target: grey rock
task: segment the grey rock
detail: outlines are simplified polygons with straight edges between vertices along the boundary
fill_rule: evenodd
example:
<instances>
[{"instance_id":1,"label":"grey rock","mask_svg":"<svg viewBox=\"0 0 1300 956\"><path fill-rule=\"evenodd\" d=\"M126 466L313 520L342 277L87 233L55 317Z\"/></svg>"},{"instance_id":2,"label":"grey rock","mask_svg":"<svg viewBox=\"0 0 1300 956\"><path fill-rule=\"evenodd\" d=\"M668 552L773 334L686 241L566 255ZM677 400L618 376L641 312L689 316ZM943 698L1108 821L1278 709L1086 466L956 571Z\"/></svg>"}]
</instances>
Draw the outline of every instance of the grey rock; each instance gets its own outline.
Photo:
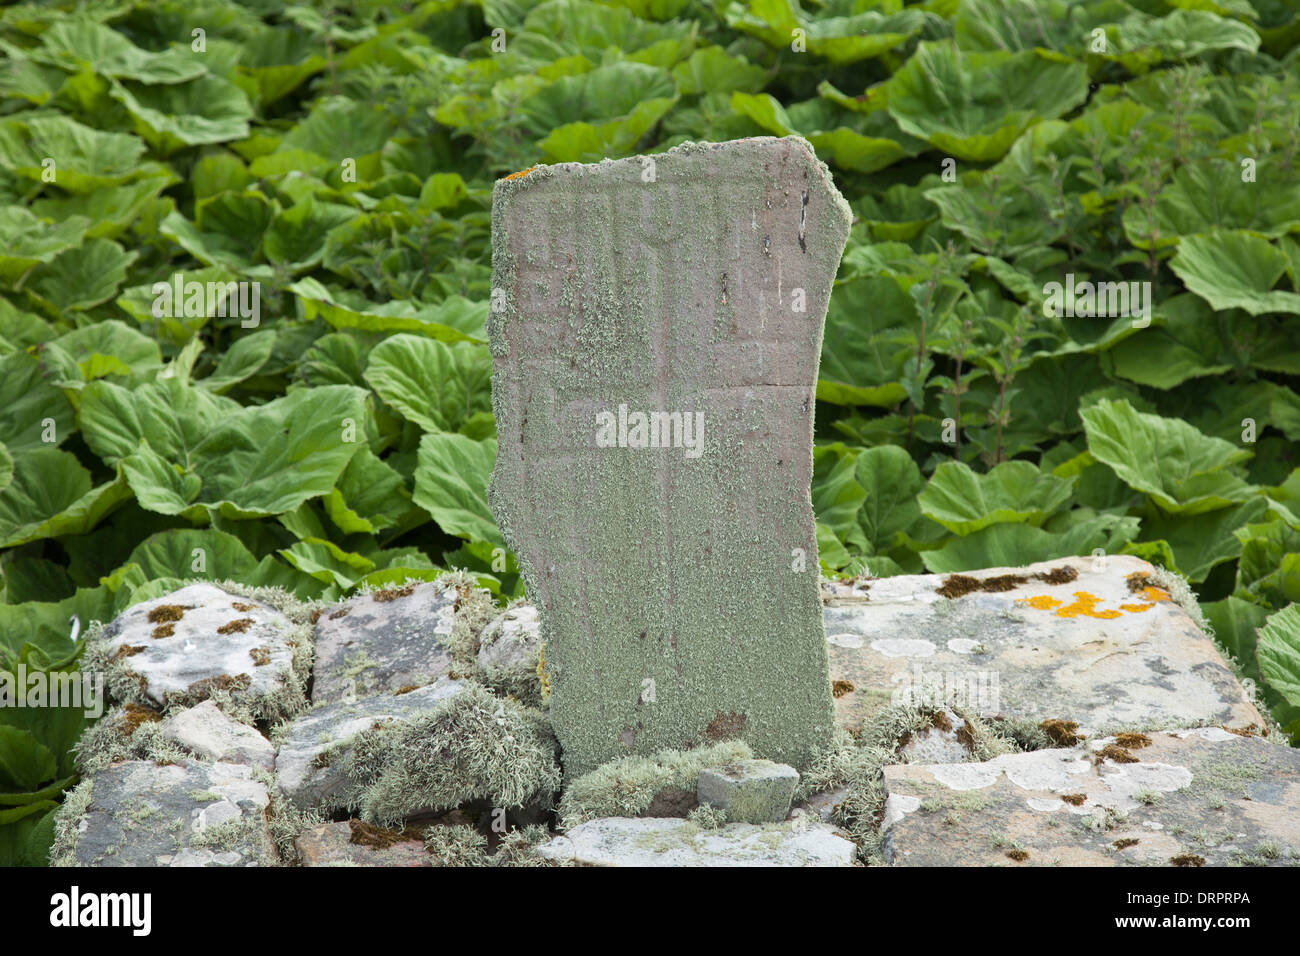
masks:
<instances>
[{"instance_id":1,"label":"grey rock","mask_svg":"<svg viewBox=\"0 0 1300 956\"><path fill-rule=\"evenodd\" d=\"M313 703L329 703L428 684L449 673L452 665L450 653L441 640L451 634L457 593L454 587L436 581L384 589L353 598L320 615L317 619L315 637L316 657L312 695Z\"/></svg>"},{"instance_id":2,"label":"grey rock","mask_svg":"<svg viewBox=\"0 0 1300 956\"><path fill-rule=\"evenodd\" d=\"M1004 755L983 763L890 766L883 771L886 796L882 851L887 862L910 866L997 865L1138 866L1300 865L1300 750L1211 728L1098 738L1073 748Z\"/></svg>"},{"instance_id":3,"label":"grey rock","mask_svg":"<svg viewBox=\"0 0 1300 956\"><path fill-rule=\"evenodd\" d=\"M521 603L507 609L486 626L480 636L477 660L489 685L494 687L538 689L532 696L540 697L538 666L542 644L537 610L533 605Z\"/></svg>"},{"instance_id":4,"label":"grey rock","mask_svg":"<svg viewBox=\"0 0 1300 956\"><path fill-rule=\"evenodd\" d=\"M78 866L236 866L273 864L275 860L266 826L267 788L254 778L249 766L195 761L160 766L151 761L126 761L112 765L94 777L90 803L79 823L71 858Z\"/></svg>"},{"instance_id":5,"label":"grey rock","mask_svg":"<svg viewBox=\"0 0 1300 956\"><path fill-rule=\"evenodd\" d=\"M256 730L225 715L215 703L209 700L191 708L176 712L162 722L160 730L161 736L180 745L199 758L226 763L244 764L269 770L274 766L275 750L269 741Z\"/></svg>"},{"instance_id":6,"label":"grey rock","mask_svg":"<svg viewBox=\"0 0 1300 956\"><path fill-rule=\"evenodd\" d=\"M426 712L438 703L451 698L465 689L462 682L444 677L434 683L406 693L378 695L357 700L320 705L290 721L277 752L275 766L278 784L287 797L299 808L347 808L361 791L359 782L348 777L346 770L350 745L357 735L382 722L407 720Z\"/></svg>"},{"instance_id":7,"label":"grey rock","mask_svg":"<svg viewBox=\"0 0 1300 956\"><path fill-rule=\"evenodd\" d=\"M686 820L669 818L600 818L581 825L539 847L538 853L548 859L571 862L583 866L646 867L708 866L713 867L852 866L856 848L841 832L826 824L801 821L756 825L740 823L705 830Z\"/></svg>"},{"instance_id":8,"label":"grey rock","mask_svg":"<svg viewBox=\"0 0 1300 956\"><path fill-rule=\"evenodd\" d=\"M304 831L294 839L303 866L314 867L336 866L431 867L434 861L426 851L422 841L406 838L400 834L390 833L384 834L394 841L388 846L352 842L354 829L358 821L329 823ZM369 828L370 833L378 828Z\"/></svg>"},{"instance_id":9,"label":"grey rock","mask_svg":"<svg viewBox=\"0 0 1300 956\"><path fill-rule=\"evenodd\" d=\"M1019 568L996 568L966 573L950 587L946 575L910 575L870 581L869 601L841 605L833 597L824 611L838 723L858 731L869 717L892 703L941 705L956 702L980 716L1023 719L1036 723L1050 719L1075 721L1083 734L1214 724L1241 729L1264 727L1264 720L1211 640L1164 590L1132 588L1155 568L1134 556L1110 556L1101 570L1089 558L1066 558Z\"/></svg>"},{"instance_id":10,"label":"grey rock","mask_svg":"<svg viewBox=\"0 0 1300 956\"><path fill-rule=\"evenodd\" d=\"M160 708L173 701L200 702L215 689L228 690L234 698L267 719L283 716L302 704L301 676L294 673L296 641L310 641L310 634L295 634L294 624L278 610L207 583L194 583L169 594L128 608L107 626L96 644L95 655L111 661L110 687L137 689L147 703Z\"/></svg>"},{"instance_id":11,"label":"grey rock","mask_svg":"<svg viewBox=\"0 0 1300 956\"><path fill-rule=\"evenodd\" d=\"M582 774L613 758L732 738L744 739L760 755L802 767L833 730L810 491L812 422L824 317L852 214L804 139L762 137L717 144L684 144L660 155L586 165L543 166L495 185L493 205L493 286L505 295L488 328L494 361L493 402L500 442L488 500L542 617L554 729L564 749L566 772ZM645 429L657 412L655 441Z\"/></svg>"},{"instance_id":12,"label":"grey rock","mask_svg":"<svg viewBox=\"0 0 1300 956\"><path fill-rule=\"evenodd\" d=\"M784 821L790 811L793 795L800 779L797 771L792 767L761 759L743 760L721 768L706 768L700 772L697 792L700 803L707 803L726 810L728 822L759 824Z\"/></svg>"}]
</instances>

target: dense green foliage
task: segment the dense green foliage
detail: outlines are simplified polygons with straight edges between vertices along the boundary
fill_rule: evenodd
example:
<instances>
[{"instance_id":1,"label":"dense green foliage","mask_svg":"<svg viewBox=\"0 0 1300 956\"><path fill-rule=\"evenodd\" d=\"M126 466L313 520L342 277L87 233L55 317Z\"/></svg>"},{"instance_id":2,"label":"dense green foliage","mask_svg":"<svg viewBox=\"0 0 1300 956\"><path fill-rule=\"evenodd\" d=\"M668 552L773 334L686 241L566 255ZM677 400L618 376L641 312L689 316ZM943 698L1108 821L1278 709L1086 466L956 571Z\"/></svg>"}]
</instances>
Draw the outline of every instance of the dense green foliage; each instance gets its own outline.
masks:
<instances>
[{"instance_id":1,"label":"dense green foliage","mask_svg":"<svg viewBox=\"0 0 1300 956\"><path fill-rule=\"evenodd\" d=\"M1096 552L1138 554L1189 578L1221 640L1291 734L1300 734L1300 615L1282 609L1300 599L1300 70L1300 12L1287 0L835 0L797 6L794 0L457 0L281 4L272 0L50 0L0 10L0 669L73 670L78 653L67 619L103 620L194 575L285 587L304 599L331 599L356 588L467 567L503 596L520 592L484 498L496 450L483 322L490 303L489 205L493 179L539 162L590 161L754 134L804 134L830 166L857 218L830 307L818 394L814 495L824 565L836 573L954 571ZM47 838L48 808L73 777L69 748L85 724L79 711L0 709L0 862ZM1083 282L1150 282L1150 323L1047 309L1048 285L1070 274ZM260 283L258 322L219 289L160 309L154 285L179 281Z\"/></svg>"}]
</instances>

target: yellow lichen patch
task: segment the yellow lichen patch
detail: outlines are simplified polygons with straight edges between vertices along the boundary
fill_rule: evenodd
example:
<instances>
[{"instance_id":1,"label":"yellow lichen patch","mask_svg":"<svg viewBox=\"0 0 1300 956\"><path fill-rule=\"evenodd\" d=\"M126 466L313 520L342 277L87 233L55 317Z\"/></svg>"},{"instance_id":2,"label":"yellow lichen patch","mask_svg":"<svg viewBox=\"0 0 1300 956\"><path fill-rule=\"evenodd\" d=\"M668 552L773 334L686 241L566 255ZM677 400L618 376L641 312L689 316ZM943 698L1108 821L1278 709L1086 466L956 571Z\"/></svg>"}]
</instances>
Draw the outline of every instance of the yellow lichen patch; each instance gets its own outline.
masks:
<instances>
[{"instance_id":1,"label":"yellow lichen patch","mask_svg":"<svg viewBox=\"0 0 1300 956\"><path fill-rule=\"evenodd\" d=\"M1143 587L1140 593L1141 597L1145 600L1154 603L1166 602L1171 600L1170 594L1162 588L1151 586Z\"/></svg>"},{"instance_id":2,"label":"yellow lichen patch","mask_svg":"<svg viewBox=\"0 0 1300 956\"><path fill-rule=\"evenodd\" d=\"M1086 592L1074 592L1075 602L1055 610L1059 617L1070 618L1082 616L1100 619L1111 619L1121 616L1121 612L1117 610L1098 610L1096 606L1099 600L1096 596Z\"/></svg>"},{"instance_id":3,"label":"yellow lichen patch","mask_svg":"<svg viewBox=\"0 0 1300 956\"><path fill-rule=\"evenodd\" d=\"M537 167L533 166L523 170L512 173L504 177L505 180L513 180L522 178L532 172Z\"/></svg>"},{"instance_id":4,"label":"yellow lichen patch","mask_svg":"<svg viewBox=\"0 0 1300 956\"><path fill-rule=\"evenodd\" d=\"M1154 604L1121 604L1120 606L1121 610L1131 613L1138 613L1146 611L1155 606Z\"/></svg>"},{"instance_id":5,"label":"yellow lichen patch","mask_svg":"<svg viewBox=\"0 0 1300 956\"><path fill-rule=\"evenodd\" d=\"M1018 599L1015 604L1031 607L1038 610L1051 610L1060 606L1062 602L1056 599L1046 595L1043 595L1034 597Z\"/></svg>"}]
</instances>

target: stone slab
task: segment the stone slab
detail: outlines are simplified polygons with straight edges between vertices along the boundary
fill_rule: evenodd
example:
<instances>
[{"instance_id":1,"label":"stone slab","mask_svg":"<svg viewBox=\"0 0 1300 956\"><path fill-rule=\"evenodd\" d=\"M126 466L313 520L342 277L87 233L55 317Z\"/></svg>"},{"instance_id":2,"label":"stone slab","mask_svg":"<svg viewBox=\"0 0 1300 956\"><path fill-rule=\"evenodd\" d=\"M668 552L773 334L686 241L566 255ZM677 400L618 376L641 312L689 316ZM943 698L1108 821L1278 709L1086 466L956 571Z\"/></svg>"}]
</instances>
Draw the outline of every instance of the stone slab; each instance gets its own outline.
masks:
<instances>
[{"instance_id":1,"label":"stone slab","mask_svg":"<svg viewBox=\"0 0 1300 956\"><path fill-rule=\"evenodd\" d=\"M887 862L907 866L1000 865L1153 866L1300 865L1300 750L1212 728L1091 739L1078 747L1005 755L983 763L890 766L885 768L886 810L883 825L883 853Z\"/></svg>"},{"instance_id":2,"label":"stone slab","mask_svg":"<svg viewBox=\"0 0 1300 956\"><path fill-rule=\"evenodd\" d=\"M969 708L985 716L1074 720L1087 735L1123 730L1212 725L1263 728L1264 721L1212 641L1162 589L1131 589L1130 576L1152 573L1152 566L1134 556L1110 556L1103 571L1094 569L1092 558L1066 558L1021 568L995 568L969 573L949 586L947 575L900 576L869 581L868 600L839 603L832 597L824 613L838 723L853 730L891 702L942 703L944 687L957 689Z\"/></svg>"},{"instance_id":3,"label":"stone slab","mask_svg":"<svg viewBox=\"0 0 1300 956\"><path fill-rule=\"evenodd\" d=\"M513 684L535 682L539 679L537 671L542 646L537 608L533 605L520 603L507 609L486 626L480 636L477 660L490 685L509 686Z\"/></svg>"},{"instance_id":4,"label":"stone slab","mask_svg":"<svg viewBox=\"0 0 1300 956\"><path fill-rule=\"evenodd\" d=\"M600 818L581 825L537 848L540 855L551 860L570 860L581 866L638 867L698 867L852 866L857 847L833 827L820 823L729 824L717 829L705 830L686 820L671 818Z\"/></svg>"},{"instance_id":5,"label":"stone slab","mask_svg":"<svg viewBox=\"0 0 1300 956\"><path fill-rule=\"evenodd\" d=\"M295 846L299 853L303 866L312 867L341 866L390 867L431 867L433 863L421 840L400 839L390 845L376 845L372 842L354 842L354 828L357 820L325 824L305 831L295 838Z\"/></svg>"},{"instance_id":6,"label":"stone slab","mask_svg":"<svg viewBox=\"0 0 1300 956\"><path fill-rule=\"evenodd\" d=\"M418 584L386 588L345 601L320 615L316 623L314 677L312 695L313 703L329 703L428 684L451 671L451 654L439 639L451 634L457 593L455 588L436 581Z\"/></svg>"},{"instance_id":7,"label":"stone slab","mask_svg":"<svg viewBox=\"0 0 1300 956\"><path fill-rule=\"evenodd\" d=\"M806 140L762 137L719 144L684 144L660 155L586 165L541 166L496 183L492 215L494 290L502 295L488 328L494 363L492 387L499 446L488 500L542 616L554 729L564 748L566 774L581 774L615 757L739 737L759 755L801 767L830 736L832 720L819 601L817 552L810 492L813 409L825 311L852 215ZM636 423L653 413L678 416L679 427L654 441Z\"/></svg>"},{"instance_id":8,"label":"stone slab","mask_svg":"<svg viewBox=\"0 0 1300 956\"><path fill-rule=\"evenodd\" d=\"M199 758L213 761L248 765L268 770L274 767L275 750L271 743L254 728L234 720L222 712L214 702L209 700L198 705L175 713L162 722L160 732L163 738L175 742Z\"/></svg>"},{"instance_id":9,"label":"stone slab","mask_svg":"<svg viewBox=\"0 0 1300 956\"><path fill-rule=\"evenodd\" d=\"M269 797L265 785L253 778L249 766L195 761L160 766L151 761L124 761L102 770L94 778L90 803L81 820L73 854L76 865L113 867L132 866L232 866L263 865L274 863L265 817Z\"/></svg>"},{"instance_id":10,"label":"stone slab","mask_svg":"<svg viewBox=\"0 0 1300 956\"><path fill-rule=\"evenodd\" d=\"M742 760L722 768L706 768L700 771L697 793L699 801L724 809L729 822L758 824L784 821L790 811L793 796L800 778L798 773L793 767L761 759Z\"/></svg>"},{"instance_id":11,"label":"stone slab","mask_svg":"<svg viewBox=\"0 0 1300 956\"><path fill-rule=\"evenodd\" d=\"M230 690L234 698L252 703L272 701L285 696L285 687L293 665L292 622L282 613L256 601L230 593L207 583L195 583L153 600L142 602L122 613L106 627L100 639L110 657L134 680L147 700L158 708L166 705L168 697L179 694L202 697L205 685Z\"/></svg>"},{"instance_id":12,"label":"stone slab","mask_svg":"<svg viewBox=\"0 0 1300 956\"><path fill-rule=\"evenodd\" d=\"M423 713L464 690L464 682L443 677L433 684L405 693L380 695L318 706L291 721L277 752L275 766L279 787L297 807L334 809L347 807L360 791L357 782L348 779L343 769L349 742L359 734L382 722L407 720Z\"/></svg>"}]
</instances>

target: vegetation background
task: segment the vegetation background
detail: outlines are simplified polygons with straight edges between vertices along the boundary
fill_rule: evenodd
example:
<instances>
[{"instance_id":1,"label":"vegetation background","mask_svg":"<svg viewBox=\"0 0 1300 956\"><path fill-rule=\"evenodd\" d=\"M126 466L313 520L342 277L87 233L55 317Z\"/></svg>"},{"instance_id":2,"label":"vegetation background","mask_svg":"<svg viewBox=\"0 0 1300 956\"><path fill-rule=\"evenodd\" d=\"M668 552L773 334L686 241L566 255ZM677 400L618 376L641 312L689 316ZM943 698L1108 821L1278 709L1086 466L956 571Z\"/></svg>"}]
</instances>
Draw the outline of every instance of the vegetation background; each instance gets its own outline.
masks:
<instances>
[{"instance_id":1,"label":"vegetation background","mask_svg":"<svg viewBox=\"0 0 1300 956\"><path fill-rule=\"evenodd\" d=\"M828 314L817 409L814 496L824 571L837 574L959 571L1089 553L1137 554L1188 578L1220 643L1293 739L1300 739L1300 184L1300 10L1289 0L790 0L464 0L282 3L277 0L55 0L0 9L0 668L73 671L79 665L68 617L103 621L194 576L282 586L309 600L467 567L504 599L521 593L484 498L496 450L483 326L490 299L489 205L493 180L531 165L658 152L684 141L801 133L828 164L857 216ZM69 750L86 724L80 710L0 708L0 863L19 860L74 775ZM1151 282L1152 321L1046 315L1043 287L1071 272L1078 280ZM252 329L211 300L155 317L153 285L180 274L190 282L260 282L260 323Z\"/></svg>"}]
</instances>

